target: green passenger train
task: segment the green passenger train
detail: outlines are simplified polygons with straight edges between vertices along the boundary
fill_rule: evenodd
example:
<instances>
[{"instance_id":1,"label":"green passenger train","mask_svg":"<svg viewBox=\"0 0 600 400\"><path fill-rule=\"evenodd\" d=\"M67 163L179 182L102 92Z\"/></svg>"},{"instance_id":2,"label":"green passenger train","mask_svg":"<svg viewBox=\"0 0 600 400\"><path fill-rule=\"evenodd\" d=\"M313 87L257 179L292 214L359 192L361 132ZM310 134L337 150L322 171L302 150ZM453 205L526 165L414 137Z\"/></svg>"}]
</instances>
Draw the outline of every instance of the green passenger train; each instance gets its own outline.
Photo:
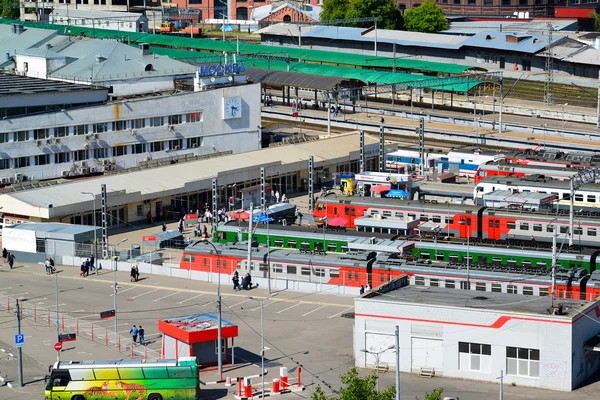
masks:
<instances>
[{"instance_id":1,"label":"green passenger train","mask_svg":"<svg viewBox=\"0 0 600 400\"><path fill-rule=\"evenodd\" d=\"M485 246L465 242L451 243L441 240L436 241L418 237L401 240L393 235L352 231L333 233L322 228L310 228L291 226L270 225L268 231L265 224L259 224L259 228L253 229L253 243L266 245L268 236L270 247L293 249L306 253L344 253L355 250L369 238L376 237L379 241L388 243L390 252L397 252L398 245L406 240L414 242L415 246L403 257L422 261L434 260L460 266L467 263L490 266L490 268L499 267L508 269L517 268L535 272L546 273L552 264L552 253L550 249L522 248L489 245ZM600 250L594 249L581 252L560 252L557 259L557 265L564 269L584 268L590 273L596 270L596 263ZM215 241L222 243L233 243L246 242L248 238L248 225L233 222L217 227L214 236ZM559 248L561 243L559 238Z\"/></svg>"}]
</instances>

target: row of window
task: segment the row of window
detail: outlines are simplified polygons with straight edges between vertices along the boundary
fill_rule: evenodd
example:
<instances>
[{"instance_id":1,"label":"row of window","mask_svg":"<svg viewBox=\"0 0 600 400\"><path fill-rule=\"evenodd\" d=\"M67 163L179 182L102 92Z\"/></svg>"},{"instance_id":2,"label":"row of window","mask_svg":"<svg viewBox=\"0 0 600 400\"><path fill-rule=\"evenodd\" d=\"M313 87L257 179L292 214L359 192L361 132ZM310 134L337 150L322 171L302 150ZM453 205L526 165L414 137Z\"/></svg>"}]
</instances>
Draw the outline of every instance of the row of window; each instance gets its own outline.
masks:
<instances>
[{"instance_id":1,"label":"row of window","mask_svg":"<svg viewBox=\"0 0 600 400\"><path fill-rule=\"evenodd\" d=\"M520 286L512 284L494 283L474 281L458 280L432 278L414 275L414 285L419 286L444 287L453 289L458 288L466 290L470 290L474 287L476 291L492 292L513 294L534 295L545 297L549 296L551 290L547 287L525 286Z\"/></svg>"},{"instance_id":2,"label":"row of window","mask_svg":"<svg viewBox=\"0 0 600 400\"><path fill-rule=\"evenodd\" d=\"M88 150L77 150L75 151L13 158L14 166L11 166L10 159L0 159L0 169L20 168L52 164L66 163L91 159L98 159L128 155L129 154L138 154L168 150L178 150L183 148L183 139L173 139L166 141L160 141L145 143L138 143L133 145L119 146L108 148L99 148ZM186 138L187 149L202 146L203 142L203 137Z\"/></svg>"},{"instance_id":3,"label":"row of window","mask_svg":"<svg viewBox=\"0 0 600 400\"><path fill-rule=\"evenodd\" d=\"M542 190L520 189L520 192L526 193L529 192L544 194L552 194L556 195L558 199L564 200L566 201L570 200L570 195L569 191L557 192L547 192ZM590 194L576 193L574 197L574 201L577 202L600 203L600 196ZM492 192L496 190L496 186L492 186L488 185L482 185L477 187L477 192L482 193L486 192L486 187L488 192ZM500 187L497 189L507 189L504 187Z\"/></svg>"},{"instance_id":4,"label":"row of window","mask_svg":"<svg viewBox=\"0 0 600 400\"><path fill-rule=\"evenodd\" d=\"M537 349L533 349L513 347L506 347L506 367L507 375L521 376L526 377L539 378L540 370L540 351ZM487 344L459 342L458 346L459 356L459 369L464 370L487 372L491 372L491 361L492 349L491 345Z\"/></svg>"},{"instance_id":5,"label":"row of window","mask_svg":"<svg viewBox=\"0 0 600 400\"><path fill-rule=\"evenodd\" d=\"M27 131L7 132L0 133L0 143L6 143L11 141L18 142L33 140L41 140L53 137L62 137L82 135L90 133L103 133L113 131L122 131L130 129L142 129L148 127L158 127L168 125L176 125L186 123L194 123L201 122L202 114L198 112L192 113L157 117L126 120L69 126L63 126L51 128L41 128Z\"/></svg>"},{"instance_id":6,"label":"row of window","mask_svg":"<svg viewBox=\"0 0 600 400\"><path fill-rule=\"evenodd\" d=\"M462 0L451 0L452 5L463 5L465 4L469 6L479 6L476 0L466 0L466 2ZM533 0L533 2L530 0L518 0L518 6L539 5L543 4L542 0ZM501 0L501 6L507 7L517 5L517 2L510 0ZM483 6L488 7L498 7L498 4L494 4L493 0L483 0ZM441 0L441 4L449 4L450 0ZM438 4L440 1L438 0Z\"/></svg>"}]
</instances>

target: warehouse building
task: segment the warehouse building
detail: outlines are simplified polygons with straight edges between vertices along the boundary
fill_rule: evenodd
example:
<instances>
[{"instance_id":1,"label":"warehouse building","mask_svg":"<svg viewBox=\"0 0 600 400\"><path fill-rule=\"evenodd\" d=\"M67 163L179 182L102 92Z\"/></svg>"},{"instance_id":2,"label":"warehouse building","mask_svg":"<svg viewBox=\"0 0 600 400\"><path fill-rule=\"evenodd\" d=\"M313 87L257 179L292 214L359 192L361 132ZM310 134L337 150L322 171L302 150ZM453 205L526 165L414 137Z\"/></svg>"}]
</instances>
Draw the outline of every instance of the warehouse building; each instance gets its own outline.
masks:
<instances>
[{"instance_id":1,"label":"warehouse building","mask_svg":"<svg viewBox=\"0 0 600 400\"><path fill-rule=\"evenodd\" d=\"M600 365L600 301L574 301L562 299L553 305L551 298L502 293L472 291L442 287L408 286L396 280L397 289L391 286L379 288L355 300L354 353L357 367L372 367L379 361L379 367L395 369L395 327L399 325L400 339L400 371L409 373L496 382L502 370L505 376L503 383L563 391L570 391L580 386L597 371Z\"/></svg>"}]
</instances>

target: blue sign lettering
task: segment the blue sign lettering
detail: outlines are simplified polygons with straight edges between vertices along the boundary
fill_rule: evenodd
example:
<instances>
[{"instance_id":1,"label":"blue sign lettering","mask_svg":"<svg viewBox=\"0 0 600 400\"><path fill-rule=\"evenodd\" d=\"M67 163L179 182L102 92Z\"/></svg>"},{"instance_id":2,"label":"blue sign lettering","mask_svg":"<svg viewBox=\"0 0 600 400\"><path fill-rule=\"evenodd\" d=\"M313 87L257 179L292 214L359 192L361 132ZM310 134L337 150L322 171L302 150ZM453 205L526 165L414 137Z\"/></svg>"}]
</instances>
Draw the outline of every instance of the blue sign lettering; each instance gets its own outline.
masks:
<instances>
[{"instance_id":1,"label":"blue sign lettering","mask_svg":"<svg viewBox=\"0 0 600 400\"><path fill-rule=\"evenodd\" d=\"M235 64L224 64L201 66L199 68L199 76L221 76L235 74L239 74L247 71L243 63Z\"/></svg>"}]
</instances>

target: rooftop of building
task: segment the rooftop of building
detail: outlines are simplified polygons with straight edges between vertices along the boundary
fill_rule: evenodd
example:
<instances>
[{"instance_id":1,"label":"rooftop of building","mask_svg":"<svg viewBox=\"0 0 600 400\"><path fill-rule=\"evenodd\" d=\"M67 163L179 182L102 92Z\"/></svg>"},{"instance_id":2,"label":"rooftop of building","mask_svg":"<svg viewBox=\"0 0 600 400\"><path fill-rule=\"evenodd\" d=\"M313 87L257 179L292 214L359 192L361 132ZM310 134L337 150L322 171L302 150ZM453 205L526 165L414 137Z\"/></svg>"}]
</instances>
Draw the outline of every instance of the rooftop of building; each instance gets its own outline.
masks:
<instances>
[{"instance_id":1,"label":"rooftop of building","mask_svg":"<svg viewBox=\"0 0 600 400\"><path fill-rule=\"evenodd\" d=\"M73 7L67 8L57 8L52 9L52 14L59 17L77 18L96 19L107 19L127 21L131 21L146 17L140 13L107 11L96 9L93 10L79 9Z\"/></svg>"},{"instance_id":2,"label":"rooftop of building","mask_svg":"<svg viewBox=\"0 0 600 400\"><path fill-rule=\"evenodd\" d=\"M25 76L0 72L0 97L9 96L15 96L34 95L54 93L68 93L93 90L106 91L106 88L98 88L87 85L81 85L67 82L34 78Z\"/></svg>"},{"instance_id":3,"label":"rooftop of building","mask_svg":"<svg viewBox=\"0 0 600 400\"><path fill-rule=\"evenodd\" d=\"M527 34L514 32L486 30L466 38L461 44L464 46L498 50L513 51L532 54L536 53L548 47L549 39L548 35L534 34ZM556 44L566 39L558 36L553 36L552 43Z\"/></svg>"},{"instance_id":4,"label":"rooftop of building","mask_svg":"<svg viewBox=\"0 0 600 400\"><path fill-rule=\"evenodd\" d=\"M548 22L552 25L554 31L575 31L577 28L577 19L534 19L529 21L505 19L503 20L497 20L492 20L462 21L451 22L449 28L441 33L455 35L474 35L483 31L506 31L524 33L547 33L548 29Z\"/></svg>"},{"instance_id":5,"label":"rooftop of building","mask_svg":"<svg viewBox=\"0 0 600 400\"><path fill-rule=\"evenodd\" d=\"M309 18L315 21L319 20L320 13L322 12L322 7L308 4L303 4L303 6L299 7L295 4L287 2L274 1L273 3L262 6L255 7L252 12L251 18L255 21L260 21L277 12L288 7L294 10L300 14L304 14Z\"/></svg>"},{"instance_id":6,"label":"rooftop of building","mask_svg":"<svg viewBox=\"0 0 600 400\"><path fill-rule=\"evenodd\" d=\"M3 212L21 215L44 215L43 211L55 215L62 215L60 208L78 204L82 207L89 207L90 197L80 192L92 192L99 198L101 184L106 184L110 191L108 195L110 202L125 204L131 201L140 201L161 196L172 195L210 189L211 179L219 177L219 181L228 184L238 182L242 175L251 171L259 176L260 168L272 169L284 174L288 170L296 171L301 163L307 165L309 157L313 155L316 166L358 159L359 145L358 134L352 133L338 136L332 138L274 147L248 152L164 166L156 168L76 181L47 187L0 195ZM373 151L378 144L377 140L367 136L364 143Z\"/></svg>"},{"instance_id":7,"label":"rooftop of building","mask_svg":"<svg viewBox=\"0 0 600 400\"><path fill-rule=\"evenodd\" d=\"M552 304L552 298L544 296L532 296L494 292L482 292L461 290L438 287L407 285L400 288L383 293L375 291L368 294L362 299L406 304L413 304L439 306L447 306L459 308L495 311L514 312L524 314L533 314L550 316L550 311ZM555 304L562 305L562 313L559 318L572 317L578 314L592 303L582 300L558 299Z\"/></svg>"},{"instance_id":8,"label":"rooftop of building","mask_svg":"<svg viewBox=\"0 0 600 400\"><path fill-rule=\"evenodd\" d=\"M163 322L188 332L197 331L203 331L217 329L218 325L217 317L211 314L195 314L193 315L176 317L172 318L167 318L160 320ZM221 322L223 328L237 325L233 323L222 319Z\"/></svg>"}]
</instances>

